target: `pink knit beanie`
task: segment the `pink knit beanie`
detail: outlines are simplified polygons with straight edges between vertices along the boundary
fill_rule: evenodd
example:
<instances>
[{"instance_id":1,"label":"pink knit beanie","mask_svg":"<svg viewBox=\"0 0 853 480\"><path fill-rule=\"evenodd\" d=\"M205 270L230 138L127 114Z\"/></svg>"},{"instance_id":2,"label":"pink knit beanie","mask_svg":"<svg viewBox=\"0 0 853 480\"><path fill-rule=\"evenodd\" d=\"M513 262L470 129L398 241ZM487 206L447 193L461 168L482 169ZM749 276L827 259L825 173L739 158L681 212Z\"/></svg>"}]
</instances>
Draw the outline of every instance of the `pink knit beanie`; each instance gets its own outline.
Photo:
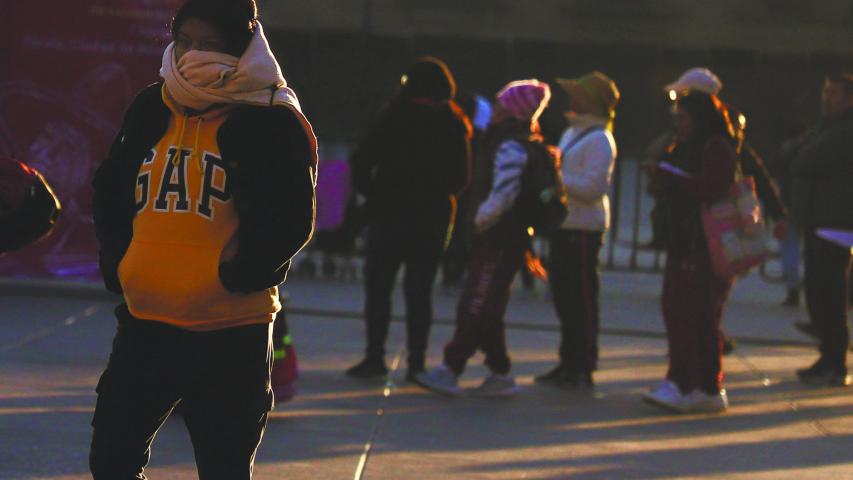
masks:
<instances>
[{"instance_id":1,"label":"pink knit beanie","mask_svg":"<svg viewBox=\"0 0 853 480\"><path fill-rule=\"evenodd\" d=\"M498 102L514 117L520 120L535 122L547 105L551 95L549 85L534 79L520 80L511 82L501 89L496 96Z\"/></svg>"}]
</instances>

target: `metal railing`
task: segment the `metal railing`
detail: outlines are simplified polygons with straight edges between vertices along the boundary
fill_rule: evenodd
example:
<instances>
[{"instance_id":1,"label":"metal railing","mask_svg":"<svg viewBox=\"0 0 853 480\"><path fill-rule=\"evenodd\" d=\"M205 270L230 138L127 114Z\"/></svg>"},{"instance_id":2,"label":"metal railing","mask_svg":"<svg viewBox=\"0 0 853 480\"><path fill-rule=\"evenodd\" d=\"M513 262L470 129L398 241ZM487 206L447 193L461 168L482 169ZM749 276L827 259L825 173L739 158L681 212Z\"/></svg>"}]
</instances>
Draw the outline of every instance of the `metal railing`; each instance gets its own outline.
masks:
<instances>
[{"instance_id":1,"label":"metal railing","mask_svg":"<svg viewBox=\"0 0 853 480\"><path fill-rule=\"evenodd\" d=\"M650 215L655 200L647 193L647 177L642 173L640 159L633 157L620 157L615 164L610 194L611 226L605 237L605 244L600 257L601 264L606 270L656 273L662 271L665 256L663 252L651 248L652 230ZM356 250L351 254L325 254L312 246L296 260L295 274L301 272L307 276L333 276L339 278L353 280L360 278L363 261L360 248L363 244L363 237L356 242ZM769 261L760 267L759 272L766 281L773 283L782 282L778 254L774 254ZM546 242L536 242L543 250L547 250Z\"/></svg>"}]
</instances>

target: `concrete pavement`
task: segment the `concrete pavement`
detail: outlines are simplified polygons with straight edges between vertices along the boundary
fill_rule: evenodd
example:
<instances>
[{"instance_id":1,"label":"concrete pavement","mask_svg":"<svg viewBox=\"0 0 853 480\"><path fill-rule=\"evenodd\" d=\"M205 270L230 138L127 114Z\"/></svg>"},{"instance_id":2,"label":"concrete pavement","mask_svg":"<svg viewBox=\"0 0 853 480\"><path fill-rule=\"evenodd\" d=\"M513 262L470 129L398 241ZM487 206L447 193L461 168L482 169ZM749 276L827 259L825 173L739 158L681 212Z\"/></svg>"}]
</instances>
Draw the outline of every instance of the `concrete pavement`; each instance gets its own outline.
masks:
<instances>
[{"instance_id":1,"label":"concrete pavement","mask_svg":"<svg viewBox=\"0 0 853 480\"><path fill-rule=\"evenodd\" d=\"M290 319L302 371L297 399L276 409L258 454L255 477L261 479L473 479L746 478L752 479L853 478L853 389L806 388L796 382L793 370L809 364L815 357L810 341L790 327L805 311L779 307L783 289L750 276L737 284L724 319L727 330L741 341L724 365L732 408L724 415L673 416L642 403L639 396L664 375L666 347L658 309L659 275L605 272L602 291L601 364L594 393L581 394L534 385L531 377L549 368L556 357L557 323L548 300L516 291L510 306L508 341L522 393L513 399L443 398L403 382L405 366L399 363L405 338L401 323L394 324L389 342L389 364L395 367L387 383L350 380L341 371L359 359L363 347L360 284L292 278L288 283ZM86 461L96 380L108 356L114 325L110 309L114 301L100 294L99 287L52 288L0 282L0 479L88 479ZM179 418L171 418L158 435L149 472L151 478L175 479L196 478L191 445ZM436 324L431 337L430 365L440 360L441 348L451 335L455 292L436 292ZM464 386L475 386L485 372L478 355L464 375Z\"/></svg>"}]
</instances>

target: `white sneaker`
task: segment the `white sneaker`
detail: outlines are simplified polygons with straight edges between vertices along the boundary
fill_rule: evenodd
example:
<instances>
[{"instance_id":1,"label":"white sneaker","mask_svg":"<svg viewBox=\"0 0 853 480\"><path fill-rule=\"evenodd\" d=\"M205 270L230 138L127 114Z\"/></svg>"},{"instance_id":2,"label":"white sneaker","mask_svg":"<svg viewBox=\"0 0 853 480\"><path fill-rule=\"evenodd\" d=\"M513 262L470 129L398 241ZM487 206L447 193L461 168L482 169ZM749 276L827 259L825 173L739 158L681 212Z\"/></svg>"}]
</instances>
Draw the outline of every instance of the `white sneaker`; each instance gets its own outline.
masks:
<instances>
[{"instance_id":1,"label":"white sneaker","mask_svg":"<svg viewBox=\"0 0 853 480\"><path fill-rule=\"evenodd\" d=\"M507 397L515 395L520 390L515 381L514 377L510 375L501 375L493 373L484 379L481 385L470 390L471 395L493 397Z\"/></svg>"},{"instance_id":2,"label":"white sneaker","mask_svg":"<svg viewBox=\"0 0 853 480\"><path fill-rule=\"evenodd\" d=\"M457 376L447 367L443 363L428 372L421 372L415 376L415 382L424 387L435 392L451 396L461 396L463 392L459 386Z\"/></svg>"},{"instance_id":3,"label":"white sneaker","mask_svg":"<svg viewBox=\"0 0 853 480\"><path fill-rule=\"evenodd\" d=\"M643 400L648 403L679 413L685 413L685 396L681 394L679 387L669 380L665 380L655 388L643 395Z\"/></svg>"},{"instance_id":4,"label":"white sneaker","mask_svg":"<svg viewBox=\"0 0 853 480\"><path fill-rule=\"evenodd\" d=\"M698 389L691 392L683 397L684 403L684 409L685 413L720 413L726 411L729 405L726 390L722 388L718 394L708 394Z\"/></svg>"}]
</instances>

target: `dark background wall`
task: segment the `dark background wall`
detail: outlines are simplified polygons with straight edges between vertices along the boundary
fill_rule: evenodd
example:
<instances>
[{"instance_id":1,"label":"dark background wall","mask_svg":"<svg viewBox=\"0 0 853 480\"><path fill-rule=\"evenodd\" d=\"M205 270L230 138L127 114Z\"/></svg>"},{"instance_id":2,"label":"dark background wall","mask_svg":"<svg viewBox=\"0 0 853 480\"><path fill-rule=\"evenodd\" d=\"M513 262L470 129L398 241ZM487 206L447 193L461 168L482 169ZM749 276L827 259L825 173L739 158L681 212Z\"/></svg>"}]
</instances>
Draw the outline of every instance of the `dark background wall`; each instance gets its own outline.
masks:
<instances>
[{"instance_id":1,"label":"dark background wall","mask_svg":"<svg viewBox=\"0 0 853 480\"><path fill-rule=\"evenodd\" d=\"M393 93L403 69L417 56L428 54L444 59L455 74L460 91L490 95L511 79L536 77L547 81L559 76L573 77L595 69L608 73L619 85L624 97L618 111L616 134L623 156L636 157L669 122L663 86L689 67L708 66L724 80L723 98L739 107L747 116L750 139L765 155L773 155L779 143L814 121L823 74L830 71L853 70L853 2L833 0L718 0L714 2L689 0L531 0L523 2L504 0L427 1L423 0L313 0L309 2L259 1L263 21L290 83L296 88L322 139L329 141L352 141L361 135L380 105Z\"/></svg>"}]
</instances>

